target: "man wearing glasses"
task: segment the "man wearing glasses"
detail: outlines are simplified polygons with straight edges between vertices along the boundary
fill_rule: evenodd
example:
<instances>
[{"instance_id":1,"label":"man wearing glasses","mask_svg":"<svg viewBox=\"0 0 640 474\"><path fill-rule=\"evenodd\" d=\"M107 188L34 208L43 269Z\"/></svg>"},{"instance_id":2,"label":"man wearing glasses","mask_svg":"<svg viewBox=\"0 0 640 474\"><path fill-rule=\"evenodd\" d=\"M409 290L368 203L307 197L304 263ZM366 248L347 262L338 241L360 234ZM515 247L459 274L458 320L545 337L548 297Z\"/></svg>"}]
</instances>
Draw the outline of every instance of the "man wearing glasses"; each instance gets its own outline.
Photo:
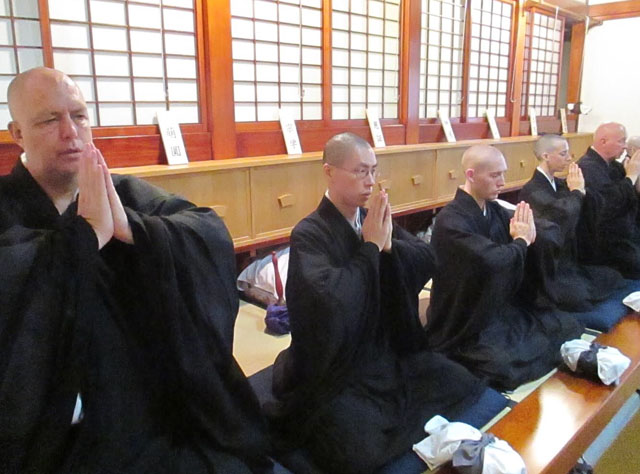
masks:
<instances>
[{"instance_id":1,"label":"man wearing glasses","mask_svg":"<svg viewBox=\"0 0 640 474\"><path fill-rule=\"evenodd\" d=\"M487 393L482 383L461 366L440 355L424 351L424 334L418 316L418 294L432 274L435 264L431 247L392 223L389 199L385 191L374 191L377 161L374 151L366 141L351 133L334 136L325 147L322 165L328 188L317 209L294 228L291 238L289 273L286 290L292 333L292 345L279 355L274 368L274 391L279 400L269 409L280 450L287 452L301 447L323 471L346 473L374 472L393 458L408 452L413 444L424 437L423 424L435 414L482 424L484 420L465 418L467 409L486 396L493 396L499 406L485 416L491 417L501 409L504 398L494 392ZM309 472L308 467L290 466L296 472Z\"/></svg>"}]
</instances>

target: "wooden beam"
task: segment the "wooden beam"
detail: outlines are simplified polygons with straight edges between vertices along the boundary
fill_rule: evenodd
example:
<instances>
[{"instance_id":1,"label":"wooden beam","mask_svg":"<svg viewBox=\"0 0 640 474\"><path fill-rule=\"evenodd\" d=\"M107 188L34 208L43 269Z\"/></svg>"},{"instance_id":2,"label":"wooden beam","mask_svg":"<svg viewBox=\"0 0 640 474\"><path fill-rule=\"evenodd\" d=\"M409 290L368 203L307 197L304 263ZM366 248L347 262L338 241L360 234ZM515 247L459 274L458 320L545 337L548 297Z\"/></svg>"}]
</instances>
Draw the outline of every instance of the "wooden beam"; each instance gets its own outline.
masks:
<instances>
[{"instance_id":1,"label":"wooden beam","mask_svg":"<svg viewBox=\"0 0 640 474\"><path fill-rule=\"evenodd\" d=\"M575 103L580 101L580 96L582 72L582 66L584 46L585 42L586 26L585 22L573 24L571 32L571 45L567 89L567 103Z\"/></svg>"},{"instance_id":2,"label":"wooden beam","mask_svg":"<svg viewBox=\"0 0 640 474\"><path fill-rule=\"evenodd\" d=\"M407 0L402 3L402 39L401 60L400 119L406 126L405 144L419 143L419 117L420 95L420 59L421 37L421 0Z\"/></svg>"},{"instance_id":3,"label":"wooden beam","mask_svg":"<svg viewBox=\"0 0 640 474\"><path fill-rule=\"evenodd\" d=\"M640 16L640 0L626 0L628 1L623 1L594 5L589 7L588 14L592 19L601 21L633 17Z\"/></svg>"},{"instance_id":4,"label":"wooden beam","mask_svg":"<svg viewBox=\"0 0 640 474\"><path fill-rule=\"evenodd\" d=\"M332 119L332 0L324 0L322 3L322 14L323 18L322 29L322 90L323 94L322 99L322 115L324 123L328 126Z\"/></svg>"},{"instance_id":5,"label":"wooden beam","mask_svg":"<svg viewBox=\"0 0 640 474\"><path fill-rule=\"evenodd\" d=\"M44 66L52 68L54 67L50 22L49 15L49 9L48 0L38 0L41 38L43 55L43 62Z\"/></svg>"},{"instance_id":6,"label":"wooden beam","mask_svg":"<svg viewBox=\"0 0 640 474\"><path fill-rule=\"evenodd\" d=\"M524 68L524 55L527 24L526 12L521 3L519 2L514 5L515 13L512 32L513 50L513 59L511 67L511 82L507 90L507 95L509 100L507 110L507 117L510 117L511 122L510 133L511 136L518 136L520 132L519 126L520 122L522 98L522 88Z\"/></svg>"},{"instance_id":7,"label":"wooden beam","mask_svg":"<svg viewBox=\"0 0 640 474\"><path fill-rule=\"evenodd\" d=\"M216 1L203 1L204 33L205 54L203 58L207 66L207 93L205 97L209 104L207 121L210 125L211 135L211 145L214 159L223 159L237 157L234 103L232 47L231 36L231 17L229 1L215 0Z\"/></svg>"}]
</instances>

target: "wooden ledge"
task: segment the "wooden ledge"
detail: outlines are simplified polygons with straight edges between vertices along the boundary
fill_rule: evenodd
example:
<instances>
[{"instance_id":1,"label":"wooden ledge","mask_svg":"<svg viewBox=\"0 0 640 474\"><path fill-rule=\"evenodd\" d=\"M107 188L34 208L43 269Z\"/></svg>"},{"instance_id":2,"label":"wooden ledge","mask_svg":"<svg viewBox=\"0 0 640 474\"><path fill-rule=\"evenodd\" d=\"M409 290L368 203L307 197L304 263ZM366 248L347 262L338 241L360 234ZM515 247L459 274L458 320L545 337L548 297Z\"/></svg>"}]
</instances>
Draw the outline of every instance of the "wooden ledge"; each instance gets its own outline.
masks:
<instances>
[{"instance_id":1,"label":"wooden ledge","mask_svg":"<svg viewBox=\"0 0 640 474\"><path fill-rule=\"evenodd\" d=\"M605 386L560 370L528 396L492 427L489 431L510 444L524 459L528 474L550 474L567 473L574 465L622 406L640 385L640 314L632 313L621 320L609 333L599 335L595 341L617 348L631 359L631 364L622 377L619 386ZM453 472L450 467L437 471L442 474Z\"/></svg>"},{"instance_id":2,"label":"wooden ledge","mask_svg":"<svg viewBox=\"0 0 640 474\"><path fill-rule=\"evenodd\" d=\"M139 177L147 177L169 175L175 175L198 172L250 168L314 161L320 161L322 157L322 152L310 152L297 155L278 155L255 157L237 158L222 160L194 161L184 165L151 165L110 169L113 173L122 174L132 174ZM403 152L415 152L435 150L465 148L477 144L500 145L504 144L534 142L538 137L531 136L518 136L516 137L506 137L499 140L485 139L464 140L453 143L427 143L407 145L397 145L380 148L375 148L376 155L382 155ZM592 135L587 133L571 133L563 136L569 139L576 137Z\"/></svg>"}]
</instances>

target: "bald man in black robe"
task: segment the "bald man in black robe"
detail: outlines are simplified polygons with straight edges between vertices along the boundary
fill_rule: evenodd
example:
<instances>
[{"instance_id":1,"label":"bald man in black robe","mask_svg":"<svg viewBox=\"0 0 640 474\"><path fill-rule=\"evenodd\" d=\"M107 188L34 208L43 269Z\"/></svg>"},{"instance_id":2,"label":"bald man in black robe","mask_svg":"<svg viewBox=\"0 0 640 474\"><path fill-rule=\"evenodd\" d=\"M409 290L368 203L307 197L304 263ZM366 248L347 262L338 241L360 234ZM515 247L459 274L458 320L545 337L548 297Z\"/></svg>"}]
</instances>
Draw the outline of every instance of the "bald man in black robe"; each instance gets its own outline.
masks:
<instances>
[{"instance_id":1,"label":"bald man in black robe","mask_svg":"<svg viewBox=\"0 0 640 474\"><path fill-rule=\"evenodd\" d=\"M610 266L620 272L626 278L640 280L640 252L639 201L640 179L640 151L636 151L623 165L617 161L626 147L626 128L620 124L614 123L604 123L595 130L593 144L578 162L584 176L587 191L597 196L603 202L598 211L597 225L591 230L588 236L593 243L593 251L587 256L592 263Z\"/></svg>"},{"instance_id":2,"label":"bald man in black robe","mask_svg":"<svg viewBox=\"0 0 640 474\"><path fill-rule=\"evenodd\" d=\"M591 244L588 237L589 229L595 226L600 203L598 196L592 192L586 193L584 179L579 167L571 161L568 142L558 135L544 135L537 140L533 150L540 163L532 178L521 190L519 198L530 205L536 219L545 219L558 225L560 230L558 248L542 255L539 291L536 303L542 307L558 308L565 311L578 312L592 310L595 303L605 300L617 289L624 284L622 276L615 270L605 266L589 265L582 263L581 254L587 252ZM558 178L554 174L563 172L568 168L567 179Z\"/></svg>"},{"instance_id":3,"label":"bald man in black robe","mask_svg":"<svg viewBox=\"0 0 640 474\"><path fill-rule=\"evenodd\" d=\"M500 390L511 390L552 370L559 361L559 349L562 342L581 336L582 328L573 318L560 316L551 311L541 311L528 304L529 293L537 293L537 287L523 287L528 253L538 237L532 212L526 203L519 203L513 215L494 201L504 185L504 175L507 169L506 162L500 151L491 146L475 145L464 152L462 160L466 183L457 191L455 198L438 213L431 241L436 253L438 267L433 280L430 309L427 319L427 336L431 349L442 352L464 365L472 372ZM543 248L554 244L542 239ZM550 224L550 236L558 233Z\"/></svg>"},{"instance_id":4,"label":"bald man in black robe","mask_svg":"<svg viewBox=\"0 0 640 474\"><path fill-rule=\"evenodd\" d=\"M424 351L424 335L418 316L418 294L434 270L434 257L430 246L393 224L386 192L374 192L377 161L374 152L367 142L352 134L341 134L331 139L324 148L323 169L329 188L316 210L293 229L286 294L291 323L292 342L290 347L278 356L274 369L274 388L279 401L270 408L281 449L305 448L320 471L334 473L372 473L391 459L408 451L412 444L424 438L423 424L435 414L458 420L487 390L480 381L461 366L438 354ZM362 207L370 197L368 212Z\"/></svg>"},{"instance_id":5,"label":"bald man in black robe","mask_svg":"<svg viewBox=\"0 0 640 474\"><path fill-rule=\"evenodd\" d=\"M232 355L233 328L238 306L233 246L223 222L210 209L203 209L132 177L110 176L103 157L93 145L86 104L77 85L61 72L38 67L16 77L9 87L10 132L25 153L9 176L0 177L0 420L0 471L4 474L31 473L153 474L256 473L270 472L269 445L257 400Z\"/></svg>"}]
</instances>

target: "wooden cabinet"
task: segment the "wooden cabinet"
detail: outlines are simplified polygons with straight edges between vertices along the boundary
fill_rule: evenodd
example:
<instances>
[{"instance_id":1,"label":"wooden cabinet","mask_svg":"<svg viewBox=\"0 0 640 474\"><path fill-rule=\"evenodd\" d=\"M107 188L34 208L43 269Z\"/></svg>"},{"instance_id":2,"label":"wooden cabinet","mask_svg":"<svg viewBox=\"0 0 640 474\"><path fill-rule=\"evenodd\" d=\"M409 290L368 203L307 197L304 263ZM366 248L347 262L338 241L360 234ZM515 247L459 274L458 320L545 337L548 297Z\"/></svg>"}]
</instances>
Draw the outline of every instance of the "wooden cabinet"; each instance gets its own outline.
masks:
<instances>
[{"instance_id":1,"label":"wooden cabinet","mask_svg":"<svg viewBox=\"0 0 640 474\"><path fill-rule=\"evenodd\" d=\"M163 175L144 177L148 182L164 189L169 192L180 195L197 205L214 209L224 221L236 243L246 242L252 239L250 212L250 200L249 171L245 169L235 169L237 170L208 171L170 175Z\"/></svg>"},{"instance_id":2,"label":"wooden cabinet","mask_svg":"<svg viewBox=\"0 0 640 474\"><path fill-rule=\"evenodd\" d=\"M225 221L238 249L287 238L293 226L316 208L326 188L322 168L320 151L291 157L279 156L196 162L178 166L159 165L116 169L111 171L136 175L171 192L182 195L198 205L213 207ZM517 189L530 179L537 164L532 147L537 137L514 137L501 140L477 140L454 143L434 143L414 145L392 146L376 150L381 175L379 180L389 193L394 213L407 213L442 206L453 197L457 189L465 180L460 157L469 146L480 143L496 146L504 153L509 168L506 177L506 188ZM592 134L571 134L567 136L573 153L580 157L592 141Z\"/></svg>"},{"instance_id":3,"label":"wooden cabinet","mask_svg":"<svg viewBox=\"0 0 640 474\"><path fill-rule=\"evenodd\" d=\"M326 186L322 172L322 166L320 161L312 161L303 163L294 163L276 166L256 167L251 169L251 212L255 239L265 239L287 235L293 226L316 208L326 190Z\"/></svg>"}]
</instances>

